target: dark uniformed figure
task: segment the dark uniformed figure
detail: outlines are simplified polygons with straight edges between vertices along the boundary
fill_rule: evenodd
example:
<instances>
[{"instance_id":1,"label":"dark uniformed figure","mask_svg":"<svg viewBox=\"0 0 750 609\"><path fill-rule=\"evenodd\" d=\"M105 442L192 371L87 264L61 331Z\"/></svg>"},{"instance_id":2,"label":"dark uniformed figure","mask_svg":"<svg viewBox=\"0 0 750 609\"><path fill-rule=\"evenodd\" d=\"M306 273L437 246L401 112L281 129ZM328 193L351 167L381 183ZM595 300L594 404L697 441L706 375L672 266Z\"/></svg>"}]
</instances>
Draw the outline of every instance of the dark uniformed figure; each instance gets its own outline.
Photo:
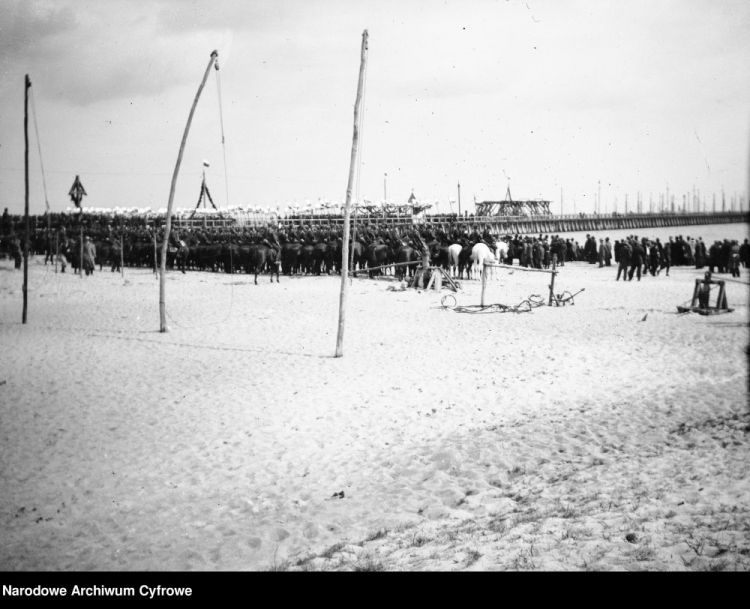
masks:
<instances>
[{"instance_id":1,"label":"dark uniformed figure","mask_svg":"<svg viewBox=\"0 0 750 609\"><path fill-rule=\"evenodd\" d=\"M415 287L419 289L427 285L428 279L427 279L429 271L425 270L430 266L430 251L428 246L418 233L418 231L413 231L411 240L417 250L421 252L422 260L421 265L421 269L417 274L415 278Z\"/></svg>"},{"instance_id":2,"label":"dark uniformed figure","mask_svg":"<svg viewBox=\"0 0 750 609\"><path fill-rule=\"evenodd\" d=\"M619 249L617 255L618 263L618 270L616 280L619 280L622 273L623 281L627 281L628 269L630 265L630 261L632 254L632 247L629 242L623 241L618 244Z\"/></svg>"},{"instance_id":3,"label":"dark uniformed figure","mask_svg":"<svg viewBox=\"0 0 750 609\"><path fill-rule=\"evenodd\" d=\"M489 229L486 225L482 233L480 242L486 244L495 254L497 251L497 246L496 241L494 237L489 230Z\"/></svg>"},{"instance_id":4,"label":"dark uniformed figure","mask_svg":"<svg viewBox=\"0 0 750 609\"><path fill-rule=\"evenodd\" d=\"M557 254L558 262L559 266L564 266L566 261L567 249L566 242L561 239L563 238L557 238L556 242L555 253Z\"/></svg>"},{"instance_id":5,"label":"dark uniformed figure","mask_svg":"<svg viewBox=\"0 0 750 609\"><path fill-rule=\"evenodd\" d=\"M631 282L635 273L639 282L641 278L641 269L644 263L645 253L643 246L639 241L635 240L632 245L632 253L630 261L630 269L628 273L628 280Z\"/></svg>"},{"instance_id":6,"label":"dark uniformed figure","mask_svg":"<svg viewBox=\"0 0 750 609\"><path fill-rule=\"evenodd\" d=\"M111 245L110 254L111 272L121 272L121 259L122 255L121 240L121 229L117 229L110 232L109 240Z\"/></svg>"},{"instance_id":7,"label":"dark uniformed figure","mask_svg":"<svg viewBox=\"0 0 750 609\"><path fill-rule=\"evenodd\" d=\"M729 266L729 270L733 277L740 278L740 246L737 240L732 240L730 244L729 257L730 255Z\"/></svg>"},{"instance_id":8,"label":"dark uniformed figure","mask_svg":"<svg viewBox=\"0 0 750 609\"><path fill-rule=\"evenodd\" d=\"M739 246L740 258L741 263L744 268L748 268L750 265L750 244L746 238L743 243Z\"/></svg>"},{"instance_id":9,"label":"dark uniformed figure","mask_svg":"<svg viewBox=\"0 0 750 609\"><path fill-rule=\"evenodd\" d=\"M269 225L266 229L265 236L262 242L269 247L276 250L277 254L280 252L281 248L278 238L277 234L273 227Z\"/></svg>"},{"instance_id":10,"label":"dark uniformed figure","mask_svg":"<svg viewBox=\"0 0 750 609\"><path fill-rule=\"evenodd\" d=\"M705 245L700 236L694 244L694 255L695 269L702 269L706 262L705 260L707 251L706 250Z\"/></svg>"},{"instance_id":11,"label":"dark uniformed figure","mask_svg":"<svg viewBox=\"0 0 750 609\"><path fill-rule=\"evenodd\" d=\"M95 266L96 250L95 246L90 237L86 235L83 250L83 268L87 276L94 273Z\"/></svg>"},{"instance_id":12,"label":"dark uniformed figure","mask_svg":"<svg viewBox=\"0 0 750 609\"><path fill-rule=\"evenodd\" d=\"M9 241L10 247L10 252L14 260L14 265L15 269L21 269L22 258L21 241L19 237L13 233L11 233Z\"/></svg>"},{"instance_id":13,"label":"dark uniformed figure","mask_svg":"<svg viewBox=\"0 0 750 609\"><path fill-rule=\"evenodd\" d=\"M12 222L7 208L5 208L2 217L1 225L2 227L2 235L6 236L10 235L11 231Z\"/></svg>"},{"instance_id":14,"label":"dark uniformed figure","mask_svg":"<svg viewBox=\"0 0 750 609\"><path fill-rule=\"evenodd\" d=\"M657 275L659 274L661 270L666 269L666 276L669 276L669 271L671 264L671 249L668 244L662 244L657 237L656 243L660 253L660 266Z\"/></svg>"},{"instance_id":15,"label":"dark uniformed figure","mask_svg":"<svg viewBox=\"0 0 750 609\"><path fill-rule=\"evenodd\" d=\"M649 271L652 276L656 276L660 270L661 264L661 253L659 248L656 242L652 242L650 245L649 254Z\"/></svg>"},{"instance_id":16,"label":"dark uniformed figure","mask_svg":"<svg viewBox=\"0 0 750 609\"><path fill-rule=\"evenodd\" d=\"M535 238L534 238L532 246L532 268L542 269L543 249L541 242Z\"/></svg>"}]
</instances>

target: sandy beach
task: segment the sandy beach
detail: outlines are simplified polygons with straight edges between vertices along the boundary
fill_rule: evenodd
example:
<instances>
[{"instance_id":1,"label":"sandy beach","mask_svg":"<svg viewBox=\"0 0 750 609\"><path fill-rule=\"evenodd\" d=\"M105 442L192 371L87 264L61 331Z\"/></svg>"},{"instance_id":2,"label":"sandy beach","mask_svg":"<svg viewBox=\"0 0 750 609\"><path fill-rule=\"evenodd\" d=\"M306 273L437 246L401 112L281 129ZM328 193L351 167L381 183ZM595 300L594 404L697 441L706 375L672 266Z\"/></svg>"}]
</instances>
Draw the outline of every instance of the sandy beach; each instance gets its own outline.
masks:
<instances>
[{"instance_id":1,"label":"sandy beach","mask_svg":"<svg viewBox=\"0 0 750 609\"><path fill-rule=\"evenodd\" d=\"M750 566L750 480L748 476L748 286L728 283L729 314L710 316L676 314L704 272L683 266L639 282L615 282L616 269L576 262L560 267L555 291L581 292L565 307L542 306L525 313L464 314L441 305L448 292L398 291L394 280L353 279L349 288L343 358L334 358L341 279L336 276L282 278L279 284L237 273L167 273L168 334L159 333L159 282L150 270L125 268L124 278L105 269L88 277L57 273L40 256L30 260L28 324L21 325L22 275L9 260L0 260L0 486L0 569L7 571L470 570L748 570ZM747 236L747 225L732 225L733 236L718 226L669 233L716 238ZM463 281L455 299L459 306L480 304L480 281ZM514 276L502 273L489 288L490 302L504 302ZM546 300L548 277L539 273L530 284Z\"/></svg>"}]
</instances>

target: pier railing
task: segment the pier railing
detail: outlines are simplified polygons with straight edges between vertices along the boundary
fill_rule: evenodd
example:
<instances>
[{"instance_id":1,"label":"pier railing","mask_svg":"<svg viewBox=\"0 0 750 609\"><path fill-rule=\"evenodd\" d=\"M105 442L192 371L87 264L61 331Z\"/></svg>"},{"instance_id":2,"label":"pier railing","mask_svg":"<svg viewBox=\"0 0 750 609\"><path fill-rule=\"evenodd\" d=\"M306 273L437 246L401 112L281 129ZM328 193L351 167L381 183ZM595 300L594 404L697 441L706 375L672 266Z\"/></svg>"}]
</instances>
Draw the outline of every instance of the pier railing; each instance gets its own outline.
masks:
<instances>
[{"instance_id":1,"label":"pier railing","mask_svg":"<svg viewBox=\"0 0 750 609\"><path fill-rule=\"evenodd\" d=\"M449 229L456 225L470 228L487 229L494 234L530 234L627 229L750 222L750 212L729 212L661 213L620 214L614 215L580 214L530 216L477 216L433 215L418 217L386 217L374 215L360 216L353 220L359 229L375 224L390 227L424 227ZM279 223L286 226L304 224L314 226L342 226L343 219L336 216L295 216L297 217L279 217Z\"/></svg>"},{"instance_id":2,"label":"pier railing","mask_svg":"<svg viewBox=\"0 0 750 609\"><path fill-rule=\"evenodd\" d=\"M579 214L520 216L482 216L450 214L403 216L376 214L353 214L351 221L358 231L369 225L392 228L425 227L448 230L458 226L466 226L470 231L477 227L481 232L486 229L496 235L519 234L547 234L625 229L641 229L659 227L699 225L750 222L750 211L725 211L721 212L679 212L612 214ZM173 222L179 228L242 226L257 227L271 225L289 227L301 225L338 228L343 227L343 216L330 214L281 215L274 213L259 213L227 211L223 210L220 214L203 214L199 217L192 218L177 215ZM103 226L112 221L117 225L119 216L126 220L133 217L129 214L100 214L87 212L84 216L86 225L100 223L98 218L103 217ZM162 224L164 217L157 212L138 218L143 225ZM33 226L40 230L47 227L47 223L42 216L34 217ZM51 225L54 229L60 225L60 217L70 214L53 214Z\"/></svg>"}]
</instances>

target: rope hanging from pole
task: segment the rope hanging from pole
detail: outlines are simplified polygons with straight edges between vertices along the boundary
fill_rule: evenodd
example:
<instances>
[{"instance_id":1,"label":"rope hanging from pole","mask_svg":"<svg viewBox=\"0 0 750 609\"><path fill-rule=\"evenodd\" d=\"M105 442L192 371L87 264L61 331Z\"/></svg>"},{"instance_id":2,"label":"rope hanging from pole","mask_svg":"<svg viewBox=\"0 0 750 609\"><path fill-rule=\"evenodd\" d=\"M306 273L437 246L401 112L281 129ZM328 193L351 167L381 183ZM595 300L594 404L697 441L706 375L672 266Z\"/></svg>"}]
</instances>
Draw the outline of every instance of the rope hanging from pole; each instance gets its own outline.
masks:
<instances>
[{"instance_id":1,"label":"rope hanging from pole","mask_svg":"<svg viewBox=\"0 0 750 609\"><path fill-rule=\"evenodd\" d=\"M201 93L204 87L211 67L219 55L217 52L213 51L204 75L192 105L181 143L175 168L172 179L167 209L162 247L161 267L159 276L160 280L160 297L159 301L160 309L160 332L167 332L165 297L166 287L166 256L171 225L172 208L176 184L187 138L194 113Z\"/></svg>"},{"instance_id":2,"label":"rope hanging from pole","mask_svg":"<svg viewBox=\"0 0 750 609\"><path fill-rule=\"evenodd\" d=\"M31 90L31 104L38 150L42 177L46 211L50 213L50 208L48 200L45 173L43 164L37 119L35 109L35 102L33 88L29 87ZM47 236L48 248L51 249L51 216L47 213ZM56 258L58 254L56 249L55 258Z\"/></svg>"},{"instance_id":3,"label":"rope hanging from pole","mask_svg":"<svg viewBox=\"0 0 750 609\"><path fill-rule=\"evenodd\" d=\"M223 119L221 91L219 73L218 54L215 50L210 56L216 71L221 133L222 137L223 157L224 162L227 205L229 204L228 189L228 180ZM233 282L230 280L230 303L228 313L223 320L206 324L186 326L179 323L167 312L165 304L163 308L162 321L162 332L166 331L165 320L167 316L176 325L183 328L196 328L223 323L231 316L233 308ZM196 96L187 124L173 181L176 177L185 141L196 105L209 74L211 63L210 62ZM202 201L205 204L204 197L207 197L213 208L223 217L221 213L213 201L205 179L205 171L204 171L200 194L197 204L190 217L192 220ZM230 236L228 245L229 251L229 271L234 274L232 241ZM170 206L173 196L173 191L170 191Z\"/></svg>"},{"instance_id":4,"label":"rope hanging from pole","mask_svg":"<svg viewBox=\"0 0 750 609\"><path fill-rule=\"evenodd\" d=\"M219 64L217 59L214 64L216 76L219 110L221 135L225 178L225 190L227 207L229 207L228 178L227 169L226 154L225 139L223 123L223 115ZM229 272L234 275L233 256L231 233L228 238L229 260ZM213 207L219 211L214 204L207 187L206 192Z\"/></svg>"},{"instance_id":5,"label":"rope hanging from pole","mask_svg":"<svg viewBox=\"0 0 750 609\"><path fill-rule=\"evenodd\" d=\"M34 121L35 130L38 148L39 157L43 184L46 210L50 212L50 207L48 202L46 181L42 157L40 140L39 136L37 119L35 109L35 105L33 88L29 87L31 90L31 100L32 114Z\"/></svg>"},{"instance_id":6,"label":"rope hanging from pole","mask_svg":"<svg viewBox=\"0 0 750 609\"><path fill-rule=\"evenodd\" d=\"M223 115L219 64L217 59L214 64L216 75L219 108L221 136L225 176L225 183L227 206L229 206L228 179L226 156L225 138L223 122Z\"/></svg>"}]
</instances>

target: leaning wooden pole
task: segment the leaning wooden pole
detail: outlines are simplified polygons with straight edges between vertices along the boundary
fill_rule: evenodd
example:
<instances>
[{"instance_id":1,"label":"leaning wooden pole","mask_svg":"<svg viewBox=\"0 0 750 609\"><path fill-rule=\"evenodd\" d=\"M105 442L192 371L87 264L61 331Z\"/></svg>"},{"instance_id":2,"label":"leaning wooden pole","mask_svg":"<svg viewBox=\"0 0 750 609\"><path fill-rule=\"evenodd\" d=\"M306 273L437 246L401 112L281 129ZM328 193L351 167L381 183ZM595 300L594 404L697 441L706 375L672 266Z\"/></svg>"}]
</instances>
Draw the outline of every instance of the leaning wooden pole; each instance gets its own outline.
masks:
<instances>
[{"instance_id":1,"label":"leaning wooden pole","mask_svg":"<svg viewBox=\"0 0 750 609\"><path fill-rule=\"evenodd\" d=\"M210 69L218 56L218 52L215 49L211 54L210 59L203 78L191 108L181 144L171 184L165 223L165 230L162 245L162 252L160 268L160 332L167 332L165 301L166 267L166 257L169 240L171 225L172 208L177 178L179 171L187 138L195 110L202 91L207 80Z\"/></svg>"},{"instance_id":2,"label":"leaning wooden pole","mask_svg":"<svg viewBox=\"0 0 750 609\"><path fill-rule=\"evenodd\" d=\"M354 121L353 140L345 206L344 210L341 273L340 307L335 357L343 357L343 339L344 335L349 255L349 242L351 202L353 183L358 151L359 123L359 107L362 95L367 52L368 31L364 30L362 36L361 61L354 112Z\"/></svg>"},{"instance_id":3,"label":"leaning wooden pole","mask_svg":"<svg viewBox=\"0 0 750 609\"><path fill-rule=\"evenodd\" d=\"M29 154L28 131L28 90L31 85L29 75L25 75L24 121L25 153L25 240L23 252L24 259L23 296L22 324L27 324L28 284L28 261L29 239L30 226L29 225Z\"/></svg>"}]
</instances>

